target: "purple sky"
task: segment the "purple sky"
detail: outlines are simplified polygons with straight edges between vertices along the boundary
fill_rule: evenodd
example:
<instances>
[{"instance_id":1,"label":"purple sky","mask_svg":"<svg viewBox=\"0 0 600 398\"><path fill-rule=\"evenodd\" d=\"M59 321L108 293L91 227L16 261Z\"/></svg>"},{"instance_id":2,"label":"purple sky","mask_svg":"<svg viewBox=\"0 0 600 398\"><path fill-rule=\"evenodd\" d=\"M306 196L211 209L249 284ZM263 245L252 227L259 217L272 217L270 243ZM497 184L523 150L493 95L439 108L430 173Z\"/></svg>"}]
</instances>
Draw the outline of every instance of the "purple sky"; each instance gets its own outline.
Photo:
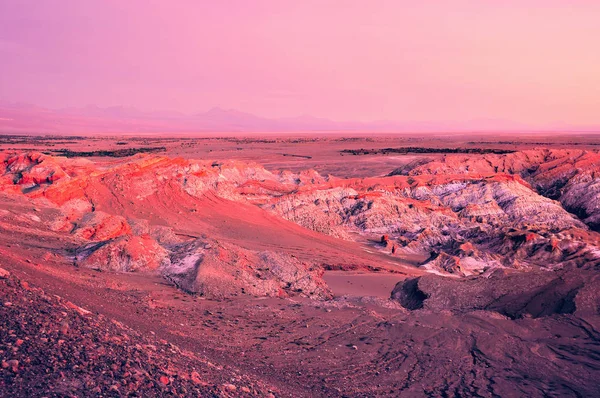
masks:
<instances>
[{"instance_id":1,"label":"purple sky","mask_svg":"<svg viewBox=\"0 0 600 398\"><path fill-rule=\"evenodd\" d=\"M559 121L575 124L600 124L600 1L526 0L446 0L434 1L372 0L157 1L141 0L1 0L0 5L0 100L26 102L53 108L94 104L102 106L123 105L148 110L175 110L189 113L203 111L214 106L234 108L269 117L309 114L341 120L410 120L453 121L480 118L496 118L541 125Z\"/></svg>"}]
</instances>

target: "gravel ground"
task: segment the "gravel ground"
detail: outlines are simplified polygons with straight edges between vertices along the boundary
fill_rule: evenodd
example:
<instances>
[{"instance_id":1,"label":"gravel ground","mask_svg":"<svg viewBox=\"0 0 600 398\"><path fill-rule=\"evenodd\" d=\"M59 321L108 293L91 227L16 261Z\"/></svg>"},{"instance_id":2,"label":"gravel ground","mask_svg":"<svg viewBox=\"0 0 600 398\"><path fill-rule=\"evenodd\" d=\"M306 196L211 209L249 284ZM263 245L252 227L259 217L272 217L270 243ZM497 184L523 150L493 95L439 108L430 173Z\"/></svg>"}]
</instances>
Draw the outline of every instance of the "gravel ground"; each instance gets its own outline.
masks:
<instances>
[{"instance_id":1,"label":"gravel ground","mask_svg":"<svg viewBox=\"0 0 600 398\"><path fill-rule=\"evenodd\" d=\"M0 397L144 396L270 396L267 388L244 376L230 372L174 345L150 336L143 336L116 321L112 321L101 315L96 315L54 295L48 295L38 288L31 288L28 283L10 275L7 271L0 269Z\"/></svg>"}]
</instances>

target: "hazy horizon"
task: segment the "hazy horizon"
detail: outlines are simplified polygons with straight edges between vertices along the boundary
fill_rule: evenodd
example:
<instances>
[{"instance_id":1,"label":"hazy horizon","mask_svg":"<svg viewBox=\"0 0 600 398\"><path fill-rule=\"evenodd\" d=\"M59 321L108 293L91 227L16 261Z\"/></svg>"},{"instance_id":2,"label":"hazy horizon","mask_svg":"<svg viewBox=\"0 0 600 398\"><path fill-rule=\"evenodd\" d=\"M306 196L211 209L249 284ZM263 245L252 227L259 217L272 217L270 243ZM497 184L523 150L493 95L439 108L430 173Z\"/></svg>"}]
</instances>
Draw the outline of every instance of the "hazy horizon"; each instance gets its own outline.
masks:
<instances>
[{"instance_id":1,"label":"hazy horizon","mask_svg":"<svg viewBox=\"0 0 600 398\"><path fill-rule=\"evenodd\" d=\"M589 1L530 0L495 3L457 0L427 5L404 1L318 1L294 2L284 1L180 2L177 7L156 1L7 1L0 3L0 95L2 101L28 103L51 109L78 108L93 104L103 108L115 106L133 107L145 111L174 111L190 115L213 108L233 109L272 119L307 115L339 121L371 122L376 121L454 123L477 120L497 121L500 129L504 121L536 129L600 125L597 109L600 102L600 52L592 51L600 34L600 3Z\"/></svg>"}]
</instances>

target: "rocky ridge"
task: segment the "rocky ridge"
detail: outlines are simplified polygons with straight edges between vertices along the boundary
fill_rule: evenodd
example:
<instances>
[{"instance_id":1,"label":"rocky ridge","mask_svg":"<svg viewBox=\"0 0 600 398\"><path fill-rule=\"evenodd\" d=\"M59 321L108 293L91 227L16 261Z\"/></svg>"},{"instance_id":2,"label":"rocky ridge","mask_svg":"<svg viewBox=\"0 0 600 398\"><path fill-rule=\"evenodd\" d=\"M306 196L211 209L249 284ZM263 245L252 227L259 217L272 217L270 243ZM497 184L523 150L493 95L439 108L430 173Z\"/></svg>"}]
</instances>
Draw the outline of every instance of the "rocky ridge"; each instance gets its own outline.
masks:
<instances>
[{"instance_id":1,"label":"rocky ridge","mask_svg":"<svg viewBox=\"0 0 600 398\"><path fill-rule=\"evenodd\" d=\"M420 159L392 172L389 176L358 179L323 177L314 171L273 173L256 164L201 161L137 155L130 160L99 167L87 162L35 154L5 155L4 191L21 193L59 207L61 214L53 223L54 229L70 232L80 238L100 243L86 245L75 255L78 263L93 267L104 262L113 270L147 269L168 269L174 257L183 258L181 236L177 237L174 224L170 222L160 230L154 229L165 212L179 218L182 213L195 213L212 201L255 204L271 213L317 232L348 240L377 240L378 236L390 235L384 246L372 246L395 256L421 256L423 268L438 272L465 275L478 274L494 268L554 268L574 265L580 267L600 263L599 239L593 231L600 192L594 188L597 183L596 170L600 157L596 152L565 150L534 150L503 154L464 155L452 154L439 159ZM129 223L147 224L146 233L132 233ZM292 281L270 274L284 292ZM249 257L242 249L230 244L228 251L237 250L236 258ZM151 253L148 258L135 254L137 249ZM140 210L146 207L157 207L158 213ZM270 296L280 290L265 287ZM255 279L248 286L265 284ZM320 264L308 264L308 269L316 269ZM94 257L91 249L100 251ZM204 241L193 244L199 248ZM319 277L309 273L311 279Z\"/></svg>"},{"instance_id":2,"label":"rocky ridge","mask_svg":"<svg viewBox=\"0 0 600 398\"><path fill-rule=\"evenodd\" d=\"M105 168L93 167L90 162L80 162L32 153L24 155L5 155L5 172L0 189L9 194L21 194L45 207L45 211L52 209L50 228L58 233L69 233L75 247L69 249L69 256L77 266L121 272L160 272L167 279L187 292L213 298L221 298L243 294L285 297L291 295L304 295L316 298L328 298L332 296L322 278L322 270L317 264L299 260L283 252L247 250L235 244L222 242L212 239L177 234L168 217L182 218L183 209L193 217L198 208L215 194L228 200L242 200L251 191L255 199L266 192L270 195L275 191L288 190L322 177L308 171L294 176L287 172L275 175L256 165L220 164L213 162L197 162L159 157L138 157L130 161ZM157 205L166 208L161 215L165 226L147 219L158 215L149 209ZM108 213L109 209L120 214Z\"/></svg>"}]
</instances>

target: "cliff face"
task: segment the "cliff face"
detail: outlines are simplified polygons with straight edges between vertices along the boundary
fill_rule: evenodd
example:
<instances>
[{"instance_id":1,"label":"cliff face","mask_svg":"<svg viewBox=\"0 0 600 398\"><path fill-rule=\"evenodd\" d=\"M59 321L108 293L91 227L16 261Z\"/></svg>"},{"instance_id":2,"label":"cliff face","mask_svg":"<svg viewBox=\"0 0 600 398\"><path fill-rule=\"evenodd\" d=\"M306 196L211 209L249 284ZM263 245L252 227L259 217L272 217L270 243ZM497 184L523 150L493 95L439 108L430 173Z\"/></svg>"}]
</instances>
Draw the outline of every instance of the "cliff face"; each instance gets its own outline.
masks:
<instances>
[{"instance_id":1,"label":"cliff face","mask_svg":"<svg viewBox=\"0 0 600 398\"><path fill-rule=\"evenodd\" d=\"M562 149L556 150L541 149L525 151L502 155L486 155L477 157L469 156L459 156L445 157L440 160L423 161L410 164L391 173L412 176L442 174L483 174L504 173L521 176L529 182L535 191L544 196L559 201L563 207L580 218L593 229L598 229L597 219L600 211L598 205L600 196L598 167L600 167L600 154L591 151Z\"/></svg>"}]
</instances>

